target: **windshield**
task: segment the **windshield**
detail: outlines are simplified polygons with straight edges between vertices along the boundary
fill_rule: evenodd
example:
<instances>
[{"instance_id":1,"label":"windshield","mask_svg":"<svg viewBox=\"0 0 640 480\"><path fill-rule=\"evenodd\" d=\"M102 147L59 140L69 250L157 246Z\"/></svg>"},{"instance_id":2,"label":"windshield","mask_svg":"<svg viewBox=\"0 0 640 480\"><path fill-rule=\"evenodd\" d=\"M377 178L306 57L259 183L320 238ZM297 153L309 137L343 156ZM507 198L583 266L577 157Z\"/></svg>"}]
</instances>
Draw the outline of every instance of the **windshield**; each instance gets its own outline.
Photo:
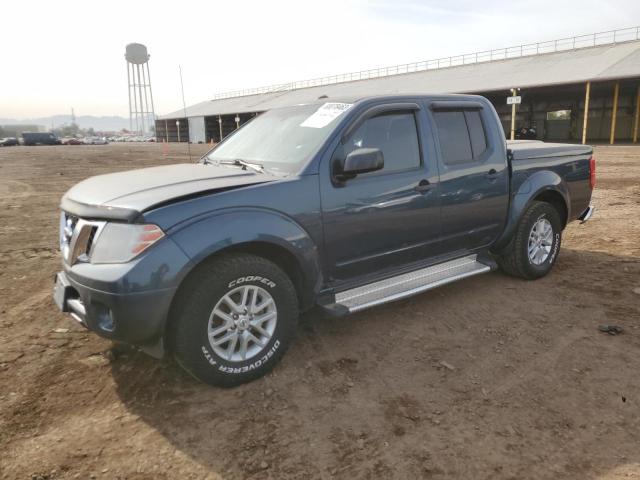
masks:
<instances>
[{"instance_id":1,"label":"windshield","mask_svg":"<svg viewBox=\"0 0 640 480\"><path fill-rule=\"evenodd\" d=\"M336 103L326 103L322 105L303 105L271 110L257 117L204 157L205 161L210 163L240 165L239 161L252 163L276 173L290 174L299 171L317 150L329 135L341 114L350 108L352 104Z\"/></svg>"}]
</instances>

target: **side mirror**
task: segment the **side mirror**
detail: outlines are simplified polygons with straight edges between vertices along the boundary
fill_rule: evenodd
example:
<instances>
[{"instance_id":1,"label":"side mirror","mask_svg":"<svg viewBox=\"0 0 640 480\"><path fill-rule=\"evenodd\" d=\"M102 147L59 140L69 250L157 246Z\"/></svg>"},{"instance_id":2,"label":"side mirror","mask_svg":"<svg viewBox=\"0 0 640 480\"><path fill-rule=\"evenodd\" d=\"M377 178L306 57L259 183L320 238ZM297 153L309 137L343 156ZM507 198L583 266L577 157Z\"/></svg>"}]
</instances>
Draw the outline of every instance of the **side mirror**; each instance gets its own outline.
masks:
<instances>
[{"instance_id":1,"label":"side mirror","mask_svg":"<svg viewBox=\"0 0 640 480\"><path fill-rule=\"evenodd\" d=\"M383 152L377 148L358 148L347 155L343 165L341 173L343 177L352 178L358 174L366 173L379 170L384 167L384 159Z\"/></svg>"}]
</instances>

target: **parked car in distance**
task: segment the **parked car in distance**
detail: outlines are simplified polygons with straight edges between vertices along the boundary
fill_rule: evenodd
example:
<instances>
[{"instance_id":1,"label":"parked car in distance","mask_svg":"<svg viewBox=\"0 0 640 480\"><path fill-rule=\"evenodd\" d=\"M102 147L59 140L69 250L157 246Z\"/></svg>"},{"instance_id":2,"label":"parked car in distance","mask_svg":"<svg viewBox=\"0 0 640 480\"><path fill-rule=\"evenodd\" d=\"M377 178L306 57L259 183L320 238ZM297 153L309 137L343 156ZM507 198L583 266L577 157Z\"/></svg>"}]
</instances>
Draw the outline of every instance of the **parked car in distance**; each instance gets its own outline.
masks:
<instances>
[{"instance_id":1,"label":"parked car in distance","mask_svg":"<svg viewBox=\"0 0 640 480\"><path fill-rule=\"evenodd\" d=\"M548 275L559 255L563 229L572 220L587 221L595 210L589 205L596 178L592 147L525 141L506 142L498 115L487 98L469 95L404 95L335 100L270 110L243 126L205 155L198 164L180 164L102 175L82 181L67 192L61 200L60 235L63 269L56 277L54 297L57 306L87 328L104 337L135 345L154 356L173 355L179 364L197 378L212 385L231 386L257 378L271 370L292 340L299 314L317 305L335 317L353 313L499 268L510 275L530 280ZM400 317L391 328L402 328Z\"/></svg>"},{"instance_id":2,"label":"parked car in distance","mask_svg":"<svg viewBox=\"0 0 640 480\"><path fill-rule=\"evenodd\" d=\"M62 143L58 137L52 133L40 132L26 132L22 134L23 141L25 146L44 145L59 145Z\"/></svg>"},{"instance_id":3,"label":"parked car in distance","mask_svg":"<svg viewBox=\"0 0 640 480\"><path fill-rule=\"evenodd\" d=\"M84 143L82 140L74 137L66 137L61 140L61 141L63 145L83 145Z\"/></svg>"},{"instance_id":4,"label":"parked car in distance","mask_svg":"<svg viewBox=\"0 0 640 480\"><path fill-rule=\"evenodd\" d=\"M11 146L18 146L19 142L17 138L13 137L8 137L4 138L0 138L0 147Z\"/></svg>"},{"instance_id":5,"label":"parked car in distance","mask_svg":"<svg viewBox=\"0 0 640 480\"><path fill-rule=\"evenodd\" d=\"M105 145L109 143L105 137L93 136L91 137L86 137L85 140L85 144L94 145Z\"/></svg>"}]
</instances>

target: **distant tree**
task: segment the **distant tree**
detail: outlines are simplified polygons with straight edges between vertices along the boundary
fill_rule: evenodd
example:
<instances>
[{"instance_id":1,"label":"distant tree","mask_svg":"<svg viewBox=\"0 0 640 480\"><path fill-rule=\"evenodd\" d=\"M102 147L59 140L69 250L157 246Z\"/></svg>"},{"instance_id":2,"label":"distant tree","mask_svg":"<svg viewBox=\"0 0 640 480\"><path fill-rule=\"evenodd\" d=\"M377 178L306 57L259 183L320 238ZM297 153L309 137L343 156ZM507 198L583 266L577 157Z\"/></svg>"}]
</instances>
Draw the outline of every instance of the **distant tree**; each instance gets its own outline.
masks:
<instances>
[{"instance_id":1,"label":"distant tree","mask_svg":"<svg viewBox=\"0 0 640 480\"><path fill-rule=\"evenodd\" d=\"M64 137L69 137L76 136L79 132L80 130L77 124L73 123L70 125L65 125L61 127L61 135Z\"/></svg>"},{"instance_id":2,"label":"distant tree","mask_svg":"<svg viewBox=\"0 0 640 480\"><path fill-rule=\"evenodd\" d=\"M0 137L4 137L4 130L0 125Z\"/></svg>"},{"instance_id":3,"label":"distant tree","mask_svg":"<svg viewBox=\"0 0 640 480\"><path fill-rule=\"evenodd\" d=\"M151 125L150 128L150 132L154 133L155 135L156 130L155 125Z\"/></svg>"},{"instance_id":4,"label":"distant tree","mask_svg":"<svg viewBox=\"0 0 640 480\"><path fill-rule=\"evenodd\" d=\"M90 127L87 131L87 135L91 136L95 136L95 131L93 127Z\"/></svg>"}]
</instances>

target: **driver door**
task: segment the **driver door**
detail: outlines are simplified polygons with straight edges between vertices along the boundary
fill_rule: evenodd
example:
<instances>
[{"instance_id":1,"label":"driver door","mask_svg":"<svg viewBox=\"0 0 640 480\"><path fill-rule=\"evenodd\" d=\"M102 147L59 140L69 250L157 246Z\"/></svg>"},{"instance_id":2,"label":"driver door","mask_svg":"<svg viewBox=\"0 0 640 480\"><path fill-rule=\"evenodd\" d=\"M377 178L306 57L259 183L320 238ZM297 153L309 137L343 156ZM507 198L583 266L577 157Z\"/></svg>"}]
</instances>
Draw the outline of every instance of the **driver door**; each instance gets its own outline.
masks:
<instances>
[{"instance_id":1,"label":"driver door","mask_svg":"<svg viewBox=\"0 0 640 480\"><path fill-rule=\"evenodd\" d=\"M343 162L347 154L357 148L379 148L385 157L382 170L361 174L344 181L337 181L332 171L321 182L322 210L325 240L325 260L330 282L333 286L359 278L383 273L440 253L440 228L439 181L435 159L425 159L425 128L428 120L417 104L393 104L387 109L377 106L354 120L354 125L347 127L348 137L338 146L326 168L330 170L338 162Z\"/></svg>"}]
</instances>

